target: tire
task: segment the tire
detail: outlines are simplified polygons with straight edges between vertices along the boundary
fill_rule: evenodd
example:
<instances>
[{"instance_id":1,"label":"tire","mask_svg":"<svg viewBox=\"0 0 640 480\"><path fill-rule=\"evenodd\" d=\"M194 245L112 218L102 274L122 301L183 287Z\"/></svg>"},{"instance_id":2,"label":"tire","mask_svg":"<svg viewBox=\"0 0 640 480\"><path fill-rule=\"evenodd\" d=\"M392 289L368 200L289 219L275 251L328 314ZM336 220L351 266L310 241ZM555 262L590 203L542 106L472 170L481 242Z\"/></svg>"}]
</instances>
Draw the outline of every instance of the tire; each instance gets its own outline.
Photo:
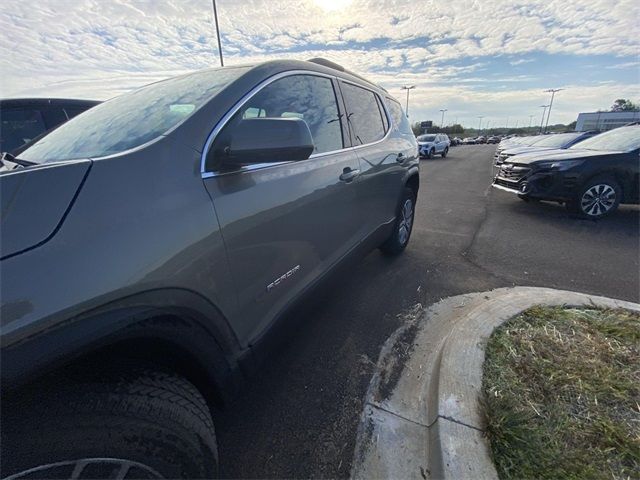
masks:
<instances>
[{"instance_id":1,"label":"tire","mask_svg":"<svg viewBox=\"0 0 640 480\"><path fill-rule=\"evenodd\" d=\"M612 177L606 176L601 176L590 180L581 187L576 195L571 201L567 202L566 207L569 212L580 216L584 218L595 219L602 218L614 212L618 207L622 198L622 190L620 186Z\"/></svg>"},{"instance_id":2,"label":"tire","mask_svg":"<svg viewBox=\"0 0 640 480\"><path fill-rule=\"evenodd\" d=\"M432 149L431 149L427 152L426 157L428 159L432 159L434 154L434 150Z\"/></svg>"},{"instance_id":3,"label":"tire","mask_svg":"<svg viewBox=\"0 0 640 480\"><path fill-rule=\"evenodd\" d=\"M448 153L448 148L445 148L442 153L442 155L441 153L442 158L446 158L446 157Z\"/></svg>"},{"instance_id":4,"label":"tire","mask_svg":"<svg viewBox=\"0 0 640 480\"><path fill-rule=\"evenodd\" d=\"M380 246L380 250L385 254L390 255L397 255L403 252L409 242L414 221L416 196L413 190L405 187L402 198L399 204L392 233L386 241Z\"/></svg>"},{"instance_id":5,"label":"tire","mask_svg":"<svg viewBox=\"0 0 640 480\"><path fill-rule=\"evenodd\" d=\"M3 405L2 454L2 476L13 475L17 478L70 478L73 470L83 468L78 478L115 478L120 469L128 469L128 473L120 478L209 478L217 476L218 454L213 422L206 402L195 386L182 377L172 373L149 369L135 369L128 365L121 369L101 373L76 371L69 375L59 375L36 391L20 393L20 398ZM17 415L13 418L9 418L8 410ZM34 475L33 468L41 468ZM88 462L82 467L83 459Z\"/></svg>"}]
</instances>

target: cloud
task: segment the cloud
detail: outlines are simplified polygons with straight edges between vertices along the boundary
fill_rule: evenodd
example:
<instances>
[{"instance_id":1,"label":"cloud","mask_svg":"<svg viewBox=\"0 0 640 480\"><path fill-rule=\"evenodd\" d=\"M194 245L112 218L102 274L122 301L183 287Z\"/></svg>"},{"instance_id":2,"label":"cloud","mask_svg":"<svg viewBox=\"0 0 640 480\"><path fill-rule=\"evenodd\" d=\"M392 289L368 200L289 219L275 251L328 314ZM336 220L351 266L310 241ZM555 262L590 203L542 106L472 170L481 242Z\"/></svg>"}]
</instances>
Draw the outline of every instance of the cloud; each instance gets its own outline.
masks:
<instances>
[{"instance_id":1,"label":"cloud","mask_svg":"<svg viewBox=\"0 0 640 480\"><path fill-rule=\"evenodd\" d=\"M640 38L634 33L640 8L635 0L583 0L576 2L557 0L431 1L423 5L409 0L357 0L342 3L342 8L322 9L318 0L217 0L226 64L251 63L274 58L296 58L327 57L390 87L410 82L419 84L427 104L435 99L444 103L444 93L465 97L478 109L478 99L498 108L497 101L512 101L512 109L522 108L523 91L516 86L534 82L540 76L510 72L508 67L533 66L541 54L581 58L588 56L618 57L620 66L606 69L611 75L608 93L598 89L605 98L622 95L638 96L632 85L617 80L616 72L623 73L640 48ZM105 99L149 82L218 64L217 47L210 0L40 0L36 2L5 0L0 5L0 88L2 96L65 96ZM484 69L493 69L500 58L506 59L492 92L485 91L492 78ZM556 78L557 72L550 68L548 74L557 84L571 85L573 78ZM606 88L593 81L591 89ZM423 98L416 90L416 102Z\"/></svg>"}]
</instances>

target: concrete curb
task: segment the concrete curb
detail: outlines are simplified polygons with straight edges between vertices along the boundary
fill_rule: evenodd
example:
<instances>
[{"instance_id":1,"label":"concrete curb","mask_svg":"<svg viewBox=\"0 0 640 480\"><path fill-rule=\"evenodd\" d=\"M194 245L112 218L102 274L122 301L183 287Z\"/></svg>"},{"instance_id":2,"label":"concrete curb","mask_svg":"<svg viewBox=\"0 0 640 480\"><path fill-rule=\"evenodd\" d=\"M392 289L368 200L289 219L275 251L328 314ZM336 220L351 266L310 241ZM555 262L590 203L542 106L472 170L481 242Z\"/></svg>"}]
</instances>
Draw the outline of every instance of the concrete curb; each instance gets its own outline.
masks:
<instances>
[{"instance_id":1,"label":"concrete curb","mask_svg":"<svg viewBox=\"0 0 640 480\"><path fill-rule=\"evenodd\" d=\"M531 287L515 287L446 298L428 308L422 315L413 312L402 327L384 344L368 391L357 439L351 478L414 478L418 479L439 478L450 479L477 478L498 479L484 435L484 425L479 403L485 345L494 328L533 305L594 305L640 311L639 304L568 291Z\"/></svg>"}]
</instances>

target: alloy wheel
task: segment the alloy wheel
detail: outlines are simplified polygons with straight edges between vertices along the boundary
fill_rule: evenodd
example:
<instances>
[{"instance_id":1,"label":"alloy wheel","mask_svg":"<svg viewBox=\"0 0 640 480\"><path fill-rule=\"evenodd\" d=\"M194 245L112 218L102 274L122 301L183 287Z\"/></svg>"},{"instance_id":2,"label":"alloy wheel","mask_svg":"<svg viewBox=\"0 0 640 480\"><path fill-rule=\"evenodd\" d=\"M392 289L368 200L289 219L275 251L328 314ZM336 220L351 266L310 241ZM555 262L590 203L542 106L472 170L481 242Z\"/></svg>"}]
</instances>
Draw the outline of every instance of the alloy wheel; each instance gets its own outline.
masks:
<instances>
[{"instance_id":1,"label":"alloy wheel","mask_svg":"<svg viewBox=\"0 0 640 480\"><path fill-rule=\"evenodd\" d=\"M581 199L580 204L582 212L589 216L595 217L604 215L612 209L616 202L616 193L614 188L607 184L598 184L592 186L585 191Z\"/></svg>"},{"instance_id":2,"label":"alloy wheel","mask_svg":"<svg viewBox=\"0 0 640 480\"><path fill-rule=\"evenodd\" d=\"M413 202L411 199L407 199L404 203L401 210L401 216L398 228L398 237L401 245L404 245L408 240L411 231L413 220Z\"/></svg>"}]
</instances>

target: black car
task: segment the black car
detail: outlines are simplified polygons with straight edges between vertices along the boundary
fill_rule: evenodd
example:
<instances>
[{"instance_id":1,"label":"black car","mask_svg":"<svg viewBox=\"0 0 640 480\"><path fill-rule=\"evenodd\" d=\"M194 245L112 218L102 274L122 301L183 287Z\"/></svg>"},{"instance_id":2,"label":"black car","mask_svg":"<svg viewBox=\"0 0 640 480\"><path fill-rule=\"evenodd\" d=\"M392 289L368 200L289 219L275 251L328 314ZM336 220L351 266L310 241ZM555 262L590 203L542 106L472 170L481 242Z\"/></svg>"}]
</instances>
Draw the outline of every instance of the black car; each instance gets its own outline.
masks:
<instances>
[{"instance_id":1,"label":"black car","mask_svg":"<svg viewBox=\"0 0 640 480\"><path fill-rule=\"evenodd\" d=\"M567 149L550 150L513 156L501 165L493 183L493 187L514 193L524 200L544 200L557 201L565 204L569 211L588 218L599 218L614 212L620 203L639 204L639 175L640 125L631 125L609 131L583 141Z\"/></svg>"},{"instance_id":2,"label":"black car","mask_svg":"<svg viewBox=\"0 0 640 480\"><path fill-rule=\"evenodd\" d=\"M0 152L14 152L25 144L99 103L98 101L87 100L34 98L35 99L8 99L0 100Z\"/></svg>"}]
</instances>

